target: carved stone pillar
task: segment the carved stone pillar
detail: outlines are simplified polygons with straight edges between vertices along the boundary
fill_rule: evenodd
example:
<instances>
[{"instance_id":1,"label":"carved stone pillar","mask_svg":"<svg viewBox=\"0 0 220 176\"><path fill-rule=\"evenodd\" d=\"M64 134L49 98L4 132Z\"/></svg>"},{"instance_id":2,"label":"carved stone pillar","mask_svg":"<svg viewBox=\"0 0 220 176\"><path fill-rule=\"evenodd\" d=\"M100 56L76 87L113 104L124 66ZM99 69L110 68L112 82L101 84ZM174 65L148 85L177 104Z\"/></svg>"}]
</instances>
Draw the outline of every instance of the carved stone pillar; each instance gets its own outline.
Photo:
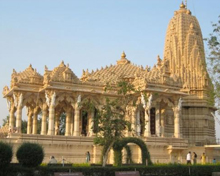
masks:
<instances>
[{"instance_id":1,"label":"carved stone pillar","mask_svg":"<svg viewBox=\"0 0 220 176\"><path fill-rule=\"evenodd\" d=\"M161 137L164 137L165 136L164 131L165 133L165 120L164 122L165 116L165 110L164 108L161 112Z\"/></svg>"},{"instance_id":2,"label":"carved stone pillar","mask_svg":"<svg viewBox=\"0 0 220 176\"><path fill-rule=\"evenodd\" d=\"M150 109L148 106L145 110L145 126L144 137L150 137L151 136L150 125Z\"/></svg>"},{"instance_id":3,"label":"carved stone pillar","mask_svg":"<svg viewBox=\"0 0 220 176\"><path fill-rule=\"evenodd\" d=\"M18 102L17 106L17 112L16 121L16 125L17 131L15 132L20 133L21 133L21 129L22 119L22 111L23 105L22 107L23 101L23 94L21 93L19 93L19 96L18 100L19 101L15 100L16 101Z\"/></svg>"},{"instance_id":4,"label":"carved stone pillar","mask_svg":"<svg viewBox=\"0 0 220 176\"><path fill-rule=\"evenodd\" d=\"M28 115L27 113L28 117L27 128L27 134L31 134L32 132L32 120L33 112L31 108L29 106L28 111Z\"/></svg>"},{"instance_id":5,"label":"carved stone pillar","mask_svg":"<svg viewBox=\"0 0 220 176\"><path fill-rule=\"evenodd\" d=\"M47 105L45 102L43 105L42 112L42 116L41 131L41 135L46 135L46 131L47 125L46 127L47 123L46 124L47 120Z\"/></svg>"},{"instance_id":6,"label":"carved stone pillar","mask_svg":"<svg viewBox=\"0 0 220 176\"><path fill-rule=\"evenodd\" d=\"M80 112L80 108L78 107L78 103L76 103L75 106L75 110L74 125L74 136L79 136L79 122Z\"/></svg>"},{"instance_id":7,"label":"carved stone pillar","mask_svg":"<svg viewBox=\"0 0 220 176\"><path fill-rule=\"evenodd\" d=\"M59 131L60 123L61 112L60 112L57 110L55 114L55 128L54 126L55 130L55 135L60 135L60 129Z\"/></svg>"},{"instance_id":8,"label":"carved stone pillar","mask_svg":"<svg viewBox=\"0 0 220 176\"><path fill-rule=\"evenodd\" d=\"M72 136L73 136L74 128L74 111L72 111L71 115L70 124L71 122L70 128L71 133L70 131L71 135Z\"/></svg>"},{"instance_id":9,"label":"carved stone pillar","mask_svg":"<svg viewBox=\"0 0 220 176\"><path fill-rule=\"evenodd\" d=\"M22 117L22 106L21 105L17 107L16 123L17 133L21 133L21 127L22 121L21 123Z\"/></svg>"},{"instance_id":10,"label":"carved stone pillar","mask_svg":"<svg viewBox=\"0 0 220 176\"><path fill-rule=\"evenodd\" d=\"M49 116L48 131L48 135L54 135L54 124L55 108L56 94L54 91L53 94L52 93L50 100L48 96L46 96L48 107L49 105Z\"/></svg>"},{"instance_id":11,"label":"carved stone pillar","mask_svg":"<svg viewBox=\"0 0 220 176\"><path fill-rule=\"evenodd\" d=\"M15 120L15 115L14 117L15 110L14 106L11 106L10 109L9 124L9 131L12 132L14 128Z\"/></svg>"},{"instance_id":12,"label":"carved stone pillar","mask_svg":"<svg viewBox=\"0 0 220 176\"><path fill-rule=\"evenodd\" d=\"M55 111L55 107L52 105L50 105L49 110L49 116L48 131L48 135L54 135L54 121Z\"/></svg>"},{"instance_id":13,"label":"carved stone pillar","mask_svg":"<svg viewBox=\"0 0 220 176\"><path fill-rule=\"evenodd\" d=\"M40 107L36 107L34 110L33 121L33 129L32 134L37 134L37 124L38 126L37 122L38 123L37 119L38 115L38 108Z\"/></svg>"},{"instance_id":14,"label":"carved stone pillar","mask_svg":"<svg viewBox=\"0 0 220 176\"><path fill-rule=\"evenodd\" d=\"M155 118L156 124L156 135L159 137L161 134L160 120L160 106L158 103L156 106L156 120Z\"/></svg>"},{"instance_id":15,"label":"carved stone pillar","mask_svg":"<svg viewBox=\"0 0 220 176\"><path fill-rule=\"evenodd\" d=\"M175 104L173 108L174 114L174 134L175 138L180 138L180 118L181 108L178 107L178 101L175 101Z\"/></svg>"},{"instance_id":16,"label":"carved stone pillar","mask_svg":"<svg viewBox=\"0 0 220 176\"><path fill-rule=\"evenodd\" d=\"M137 136L140 136L141 129L140 118L140 111L141 110L137 109L136 118L136 130L137 134L136 132Z\"/></svg>"},{"instance_id":17,"label":"carved stone pillar","mask_svg":"<svg viewBox=\"0 0 220 176\"><path fill-rule=\"evenodd\" d=\"M89 114L89 121L88 128L89 126L88 132L89 130L88 136L93 136L93 132L94 120L94 111L91 111Z\"/></svg>"},{"instance_id":18,"label":"carved stone pillar","mask_svg":"<svg viewBox=\"0 0 220 176\"><path fill-rule=\"evenodd\" d=\"M150 128L151 124L150 123L150 110L152 105L153 99L153 95L151 94L149 94L147 104L145 103L143 103L147 105L144 106L145 112L145 128L144 137L149 137L151 136L151 132Z\"/></svg>"},{"instance_id":19,"label":"carved stone pillar","mask_svg":"<svg viewBox=\"0 0 220 176\"><path fill-rule=\"evenodd\" d=\"M65 132L65 136L70 136L71 135L70 131L71 119L71 108L67 108L66 115L66 123Z\"/></svg>"}]
</instances>

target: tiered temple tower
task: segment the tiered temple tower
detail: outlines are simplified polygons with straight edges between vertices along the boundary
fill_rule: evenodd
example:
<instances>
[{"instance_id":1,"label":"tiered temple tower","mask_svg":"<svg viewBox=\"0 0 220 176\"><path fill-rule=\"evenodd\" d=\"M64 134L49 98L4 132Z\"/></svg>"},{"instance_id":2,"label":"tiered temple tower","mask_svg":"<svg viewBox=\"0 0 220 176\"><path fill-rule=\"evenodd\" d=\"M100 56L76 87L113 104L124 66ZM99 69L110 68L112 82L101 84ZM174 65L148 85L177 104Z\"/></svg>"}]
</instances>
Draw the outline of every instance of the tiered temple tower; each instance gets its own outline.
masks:
<instances>
[{"instance_id":1,"label":"tiered temple tower","mask_svg":"<svg viewBox=\"0 0 220 176\"><path fill-rule=\"evenodd\" d=\"M182 90L187 92L191 95L184 98L183 104L182 115L182 137L188 139L189 143L199 145L211 143L215 142L215 134L214 119L210 113L214 111L212 94L213 92L213 86L209 77L206 67L204 48L202 33L198 22L195 16L192 16L191 11L187 9L183 3L182 3L179 10L175 12L174 17L170 21L167 31L166 35L164 51L164 60L169 60L169 69L171 74L175 74L181 79L183 86Z\"/></svg>"}]
</instances>

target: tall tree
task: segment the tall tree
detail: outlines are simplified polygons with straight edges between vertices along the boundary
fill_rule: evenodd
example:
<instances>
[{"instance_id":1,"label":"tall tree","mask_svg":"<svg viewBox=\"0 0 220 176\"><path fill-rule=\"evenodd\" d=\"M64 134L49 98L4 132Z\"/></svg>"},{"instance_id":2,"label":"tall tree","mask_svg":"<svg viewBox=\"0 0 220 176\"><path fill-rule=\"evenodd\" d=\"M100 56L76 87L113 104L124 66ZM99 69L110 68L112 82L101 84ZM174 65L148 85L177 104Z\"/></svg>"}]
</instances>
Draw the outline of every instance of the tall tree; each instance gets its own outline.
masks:
<instances>
[{"instance_id":1,"label":"tall tree","mask_svg":"<svg viewBox=\"0 0 220 176\"><path fill-rule=\"evenodd\" d=\"M102 162L105 167L108 156L108 154L115 141L116 141L124 137L124 130L132 131L131 130L131 126L129 121L125 120L126 106L130 103L132 99L132 95L135 91L133 85L128 82L123 81L120 81L114 89L111 85L107 85L105 91L108 91L109 89L113 90L117 90L118 98L114 98L106 97L105 103L102 107L98 114L99 115L95 117L95 123L93 124L98 124L96 127L96 132L97 130L96 136L93 143L103 146L102 157L103 155Z\"/></svg>"},{"instance_id":2,"label":"tall tree","mask_svg":"<svg viewBox=\"0 0 220 176\"><path fill-rule=\"evenodd\" d=\"M216 102L218 103L218 107L220 107L220 15L217 23L212 24L213 30L209 37L210 38L205 39L207 42L209 50L208 57L208 61L209 72L211 76L214 86L215 90L214 91Z\"/></svg>"}]
</instances>

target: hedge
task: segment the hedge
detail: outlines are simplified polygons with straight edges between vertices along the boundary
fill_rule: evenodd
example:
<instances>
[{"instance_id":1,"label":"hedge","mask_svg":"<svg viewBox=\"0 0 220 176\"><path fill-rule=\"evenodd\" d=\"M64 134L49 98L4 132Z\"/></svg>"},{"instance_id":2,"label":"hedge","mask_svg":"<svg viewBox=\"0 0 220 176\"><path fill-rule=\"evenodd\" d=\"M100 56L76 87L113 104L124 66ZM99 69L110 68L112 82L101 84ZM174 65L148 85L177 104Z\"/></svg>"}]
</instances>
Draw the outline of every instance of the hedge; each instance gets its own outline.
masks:
<instances>
[{"instance_id":1,"label":"hedge","mask_svg":"<svg viewBox=\"0 0 220 176\"><path fill-rule=\"evenodd\" d=\"M53 175L54 172L82 172L84 176L95 176L93 175L100 176L113 176L115 175L115 171L132 171L136 170L140 172L140 176L147 176L145 175L152 176L184 176L212 176L212 172L220 172L220 165L197 165L193 166L181 165L177 165L155 166L136 166L120 167L55 167L41 166L34 169L35 168L29 168L23 167L19 165L13 165L11 163L7 170L4 171L0 170L0 175L15 176L19 173L23 175L24 176L48 176ZM190 175L189 175L189 171L190 171Z\"/></svg>"},{"instance_id":2,"label":"hedge","mask_svg":"<svg viewBox=\"0 0 220 176\"><path fill-rule=\"evenodd\" d=\"M141 138L129 137L125 137L127 138L124 138L115 142L113 146L114 154L114 165L117 166L121 166L122 164L122 149L129 143L133 143L139 146L141 150L142 158L142 164L145 165L146 165L146 160L148 161L148 165L152 165L153 164L150 157L150 153L149 153L146 145L143 140L139 139Z\"/></svg>"},{"instance_id":3,"label":"hedge","mask_svg":"<svg viewBox=\"0 0 220 176\"><path fill-rule=\"evenodd\" d=\"M0 141L0 169L4 169L4 167L7 167L11 161L12 159L13 154L12 147L10 144L6 143Z\"/></svg>"}]
</instances>

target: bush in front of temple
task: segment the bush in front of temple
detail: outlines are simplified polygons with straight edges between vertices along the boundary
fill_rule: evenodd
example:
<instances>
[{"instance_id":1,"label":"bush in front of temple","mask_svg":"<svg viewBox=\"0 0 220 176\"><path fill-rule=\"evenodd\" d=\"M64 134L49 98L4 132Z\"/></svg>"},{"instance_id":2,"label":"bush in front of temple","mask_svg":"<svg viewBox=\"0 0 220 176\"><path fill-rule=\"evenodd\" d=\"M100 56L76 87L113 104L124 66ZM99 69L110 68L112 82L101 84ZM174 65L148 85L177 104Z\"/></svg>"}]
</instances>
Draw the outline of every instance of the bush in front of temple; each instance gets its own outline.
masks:
<instances>
[{"instance_id":1,"label":"bush in front of temple","mask_svg":"<svg viewBox=\"0 0 220 176\"><path fill-rule=\"evenodd\" d=\"M24 142L18 149L16 155L19 162L22 166L29 167L34 167L39 166L42 162L44 158L44 151L42 146L38 144L34 143Z\"/></svg>"},{"instance_id":2,"label":"bush in front of temple","mask_svg":"<svg viewBox=\"0 0 220 176\"><path fill-rule=\"evenodd\" d=\"M13 154L12 150L12 146L9 144L2 142L0 142L0 168L1 168L5 167L9 165L12 159Z\"/></svg>"}]
</instances>

